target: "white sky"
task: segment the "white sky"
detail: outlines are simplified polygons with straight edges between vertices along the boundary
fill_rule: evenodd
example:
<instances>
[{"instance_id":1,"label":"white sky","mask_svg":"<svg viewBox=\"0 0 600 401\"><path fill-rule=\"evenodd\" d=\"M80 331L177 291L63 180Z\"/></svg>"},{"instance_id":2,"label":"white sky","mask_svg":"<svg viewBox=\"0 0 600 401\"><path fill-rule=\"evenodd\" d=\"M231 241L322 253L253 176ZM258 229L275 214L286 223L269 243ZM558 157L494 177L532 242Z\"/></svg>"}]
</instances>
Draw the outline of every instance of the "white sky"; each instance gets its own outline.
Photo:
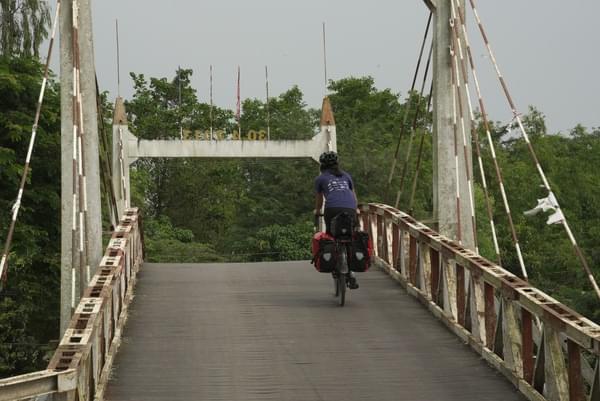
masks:
<instances>
[{"instance_id":1,"label":"white sky","mask_svg":"<svg viewBox=\"0 0 600 401\"><path fill-rule=\"evenodd\" d=\"M127 98L133 94L129 70L149 76L172 78L178 65L194 70L194 84L201 100L208 101L209 64L214 66L214 103L234 109L237 65L242 69L242 97L265 97L264 66L268 64L272 95L276 95L297 84L304 93L308 106L319 107L324 91L321 37L322 21L327 23L328 72L330 80L350 76L373 75L377 86L405 94L410 85L428 12L422 0L372 0L368 2L356 0L305 0L292 2L288 0L227 0L211 1L103 0L94 2L94 34L97 70L102 90L110 90L112 97L117 95L115 21L119 18L121 54L121 94ZM600 126L600 80L597 73L600 59L600 32L597 27L600 4L597 0L478 0L477 4L502 70L520 110L526 111L528 105L534 105L547 115L550 131L567 130L579 122L587 126ZM486 99L493 120L510 121L511 114L497 84L474 24L470 19L471 36Z\"/></svg>"}]
</instances>

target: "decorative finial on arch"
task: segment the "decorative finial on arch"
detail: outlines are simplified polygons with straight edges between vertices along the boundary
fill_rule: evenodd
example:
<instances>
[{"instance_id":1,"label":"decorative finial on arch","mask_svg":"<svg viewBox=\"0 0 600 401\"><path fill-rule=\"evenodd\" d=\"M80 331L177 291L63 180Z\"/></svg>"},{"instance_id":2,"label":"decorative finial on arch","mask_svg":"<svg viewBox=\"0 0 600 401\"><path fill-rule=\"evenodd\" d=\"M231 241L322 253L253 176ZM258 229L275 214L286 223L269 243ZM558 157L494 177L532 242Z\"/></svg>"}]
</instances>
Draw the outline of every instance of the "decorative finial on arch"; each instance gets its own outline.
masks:
<instances>
[{"instance_id":1,"label":"decorative finial on arch","mask_svg":"<svg viewBox=\"0 0 600 401\"><path fill-rule=\"evenodd\" d=\"M128 125L126 112L124 104L124 101L122 97L117 97L115 103L113 117L113 125Z\"/></svg>"},{"instance_id":2,"label":"decorative finial on arch","mask_svg":"<svg viewBox=\"0 0 600 401\"><path fill-rule=\"evenodd\" d=\"M335 126L335 122L332 107L329 99L326 95L323 100L322 111L321 121L320 123L321 127L328 126Z\"/></svg>"}]
</instances>

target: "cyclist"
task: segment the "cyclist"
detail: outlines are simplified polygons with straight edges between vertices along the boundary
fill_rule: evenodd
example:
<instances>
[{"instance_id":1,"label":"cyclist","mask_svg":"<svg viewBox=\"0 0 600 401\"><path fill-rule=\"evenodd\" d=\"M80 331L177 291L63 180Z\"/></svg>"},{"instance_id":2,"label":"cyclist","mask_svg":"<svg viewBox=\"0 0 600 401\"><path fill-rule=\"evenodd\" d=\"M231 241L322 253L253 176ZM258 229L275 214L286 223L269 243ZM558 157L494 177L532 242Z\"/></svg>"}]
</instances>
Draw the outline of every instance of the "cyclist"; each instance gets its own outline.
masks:
<instances>
[{"instance_id":1,"label":"cyclist","mask_svg":"<svg viewBox=\"0 0 600 401\"><path fill-rule=\"evenodd\" d=\"M337 215L343 212L348 213L356 224L357 206L357 198L351 175L339 168L338 155L332 151L321 153L319 160L321 174L315 178L315 182L316 204L314 214L319 215L325 201L324 217L326 228L326 232L331 234L331 220ZM349 288L354 289L358 288L358 284L353 273L351 271L348 275Z\"/></svg>"}]
</instances>

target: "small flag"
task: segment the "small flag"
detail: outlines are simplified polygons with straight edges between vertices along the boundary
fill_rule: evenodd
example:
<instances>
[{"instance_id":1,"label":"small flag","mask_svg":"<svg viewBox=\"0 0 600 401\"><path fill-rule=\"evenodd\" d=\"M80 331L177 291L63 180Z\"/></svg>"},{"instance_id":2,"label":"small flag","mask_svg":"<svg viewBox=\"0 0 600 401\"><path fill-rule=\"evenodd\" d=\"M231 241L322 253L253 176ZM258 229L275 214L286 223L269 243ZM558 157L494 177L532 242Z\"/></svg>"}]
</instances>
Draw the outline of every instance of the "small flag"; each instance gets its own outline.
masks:
<instances>
[{"instance_id":1,"label":"small flag","mask_svg":"<svg viewBox=\"0 0 600 401\"><path fill-rule=\"evenodd\" d=\"M547 223L548 225L555 224L561 224L564 222L565 218L561 210L559 209L549 216Z\"/></svg>"},{"instance_id":2,"label":"small flag","mask_svg":"<svg viewBox=\"0 0 600 401\"><path fill-rule=\"evenodd\" d=\"M545 198L539 199L537 200L538 204L532 209L525 212L523 213L527 216L532 216L537 214L540 212L545 212L549 210L553 210L556 208L553 204L549 196Z\"/></svg>"},{"instance_id":3,"label":"small flag","mask_svg":"<svg viewBox=\"0 0 600 401\"><path fill-rule=\"evenodd\" d=\"M532 216L537 214L540 212L545 212L551 210L555 212L551 215L550 215L547 221L547 225L556 224L561 224L564 220L564 216L554 195L551 191L548 196L544 198L537 200L538 204L532 209L523 213L527 216Z\"/></svg>"}]
</instances>

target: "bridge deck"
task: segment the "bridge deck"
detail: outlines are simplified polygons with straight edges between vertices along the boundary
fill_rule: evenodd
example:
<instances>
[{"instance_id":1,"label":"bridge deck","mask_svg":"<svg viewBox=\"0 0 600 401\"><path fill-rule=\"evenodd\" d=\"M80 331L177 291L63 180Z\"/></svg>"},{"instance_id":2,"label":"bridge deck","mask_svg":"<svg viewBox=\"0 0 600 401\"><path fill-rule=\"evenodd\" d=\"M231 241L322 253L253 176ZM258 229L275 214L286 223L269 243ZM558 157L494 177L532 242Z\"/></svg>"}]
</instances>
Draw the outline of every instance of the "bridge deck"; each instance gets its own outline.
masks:
<instances>
[{"instance_id":1,"label":"bridge deck","mask_svg":"<svg viewBox=\"0 0 600 401\"><path fill-rule=\"evenodd\" d=\"M360 275L361 289L349 293L346 307L338 308L332 295L332 281L328 275L316 273L306 261L290 263L174 265L145 264L141 272L124 337L105 398L110 401L272 400L409 401L423 400L500 401L523 400L510 383L489 367L384 273L376 270Z\"/></svg>"}]
</instances>

